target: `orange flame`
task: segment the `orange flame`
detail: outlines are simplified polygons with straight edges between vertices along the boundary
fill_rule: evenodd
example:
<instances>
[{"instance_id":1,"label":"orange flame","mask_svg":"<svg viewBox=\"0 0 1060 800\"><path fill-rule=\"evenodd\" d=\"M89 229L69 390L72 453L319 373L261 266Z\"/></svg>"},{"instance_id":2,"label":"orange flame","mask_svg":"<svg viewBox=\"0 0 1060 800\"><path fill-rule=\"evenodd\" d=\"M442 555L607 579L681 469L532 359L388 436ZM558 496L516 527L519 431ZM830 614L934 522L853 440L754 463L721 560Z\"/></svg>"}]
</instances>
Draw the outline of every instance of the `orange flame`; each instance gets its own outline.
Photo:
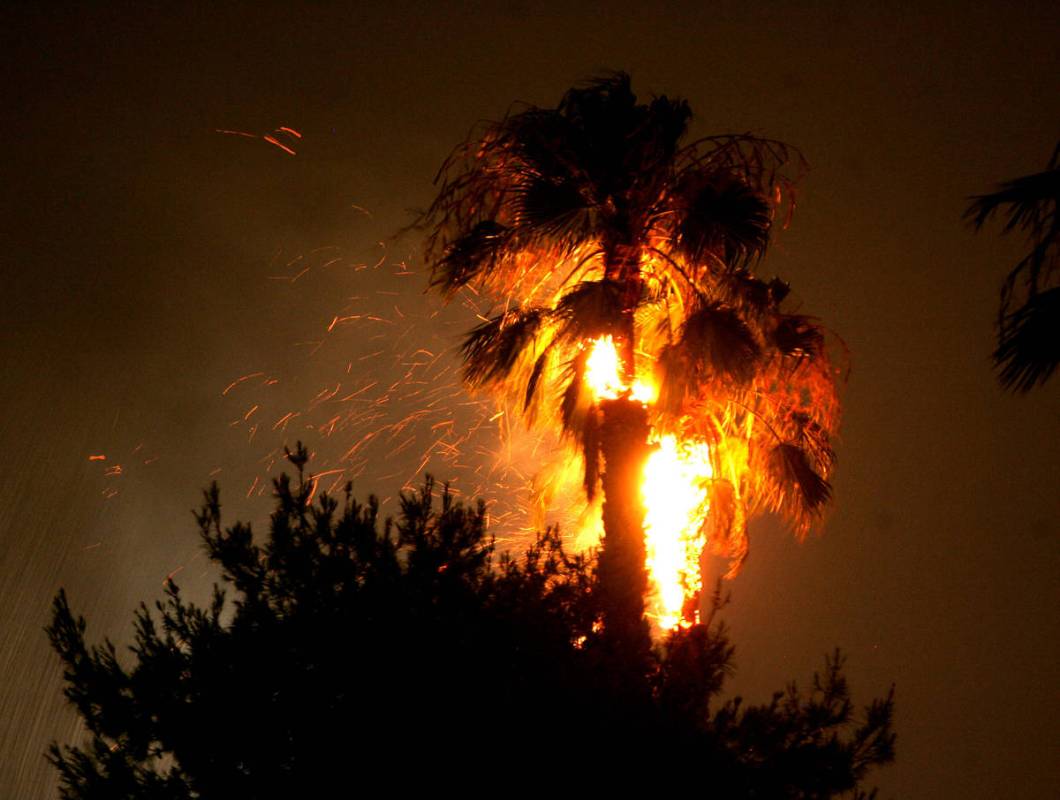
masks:
<instances>
[{"instance_id":1,"label":"orange flame","mask_svg":"<svg viewBox=\"0 0 1060 800\"><path fill-rule=\"evenodd\" d=\"M585 379L596 399L617 399L626 389L621 376L621 365L615 344L610 334L593 341L586 364Z\"/></svg>"},{"instance_id":2,"label":"orange flame","mask_svg":"<svg viewBox=\"0 0 1060 800\"><path fill-rule=\"evenodd\" d=\"M713 475L709 448L705 442L679 442L674 435L663 435L645 465L641 488L645 511L646 564L653 590L649 603L648 615L660 629L668 630L688 622L698 621L698 612L694 612L690 621L683 616L686 599L697 598L702 586L699 559L707 540L702 527L708 511L706 483Z\"/></svg>"},{"instance_id":3,"label":"orange flame","mask_svg":"<svg viewBox=\"0 0 1060 800\"><path fill-rule=\"evenodd\" d=\"M706 542L703 525L708 510L707 485L713 474L710 449L705 442L679 441L675 435L652 431L652 439L659 445L645 464L640 488L645 510L644 524L647 566L651 588L648 600L648 616L659 629L666 630L696 621L697 611L687 620L684 615L686 601L698 596L702 582L698 560ZM586 364L585 380L596 400L616 398L628 393L629 397L646 405L652 405L658 397L657 386L651 381L639 376L630 387L623 379L620 359L613 338L609 335L592 340Z\"/></svg>"},{"instance_id":4,"label":"orange flame","mask_svg":"<svg viewBox=\"0 0 1060 800\"><path fill-rule=\"evenodd\" d=\"M612 335L606 335L592 341L586 364L585 379L597 401L604 399L615 399L628 391L631 398L646 405L652 405L658 397L658 389L651 380L638 376L631 386L627 386L622 376L621 362Z\"/></svg>"}]
</instances>

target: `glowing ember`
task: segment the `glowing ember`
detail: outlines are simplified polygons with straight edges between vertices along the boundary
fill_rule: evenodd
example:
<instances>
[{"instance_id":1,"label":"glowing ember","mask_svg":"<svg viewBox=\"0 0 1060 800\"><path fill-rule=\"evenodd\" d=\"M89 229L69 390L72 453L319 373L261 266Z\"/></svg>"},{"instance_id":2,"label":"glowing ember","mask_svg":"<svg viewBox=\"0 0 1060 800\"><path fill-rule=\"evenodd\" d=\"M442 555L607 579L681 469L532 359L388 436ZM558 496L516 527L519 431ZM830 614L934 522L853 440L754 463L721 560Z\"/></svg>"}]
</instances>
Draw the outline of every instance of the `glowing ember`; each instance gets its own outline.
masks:
<instances>
[{"instance_id":1,"label":"glowing ember","mask_svg":"<svg viewBox=\"0 0 1060 800\"><path fill-rule=\"evenodd\" d=\"M649 458L645 466L641 490L645 508L646 561L653 590L648 614L661 629L670 629L686 622L682 613L686 598L697 597L701 586L699 558L705 543L703 524L708 510L706 482L712 477L709 447L703 442L679 442L672 434L661 437L658 448Z\"/></svg>"}]
</instances>

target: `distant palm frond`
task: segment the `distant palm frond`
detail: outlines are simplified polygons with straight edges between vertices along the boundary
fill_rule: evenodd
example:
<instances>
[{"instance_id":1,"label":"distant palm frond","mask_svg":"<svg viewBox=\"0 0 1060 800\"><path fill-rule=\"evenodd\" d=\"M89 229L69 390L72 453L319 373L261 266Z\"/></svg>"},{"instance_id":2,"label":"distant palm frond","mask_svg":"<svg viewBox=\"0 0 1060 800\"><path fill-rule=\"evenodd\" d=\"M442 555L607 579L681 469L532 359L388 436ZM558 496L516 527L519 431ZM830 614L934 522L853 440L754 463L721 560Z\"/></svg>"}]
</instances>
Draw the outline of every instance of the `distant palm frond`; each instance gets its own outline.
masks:
<instances>
[{"instance_id":1,"label":"distant palm frond","mask_svg":"<svg viewBox=\"0 0 1060 800\"><path fill-rule=\"evenodd\" d=\"M1006 389L1023 392L1045 383L1054 372L1057 364L1057 330L1060 324L1056 299L1045 296L1055 289L1060 267L1060 142L1058 142L1046 170L1005 182L993 193L973 197L963 216L978 230L996 214L1007 211L1004 232L1019 230L1026 234L1031 249L1009 272L1002 286L998 315L998 346L992 355L1000 383Z\"/></svg>"},{"instance_id":2,"label":"distant palm frond","mask_svg":"<svg viewBox=\"0 0 1060 800\"><path fill-rule=\"evenodd\" d=\"M1001 327L998 346L993 356L999 370L999 380L1006 389L1024 392L1046 383L1060 364L1060 286L1036 294L1017 310L1006 316Z\"/></svg>"},{"instance_id":3,"label":"distant palm frond","mask_svg":"<svg viewBox=\"0 0 1060 800\"><path fill-rule=\"evenodd\" d=\"M1018 280L1022 276L1032 294L1036 291L1042 278L1055 271L1060 253L1055 252L1060 242L1060 151L1059 142L1048 170L1009 181L1001 185L996 192L974 197L964 215L978 231L996 213L1007 207L1008 217L1003 229L1007 233L1017 229L1026 233L1031 245L1030 252L1011 270L1004 287L1004 300L1008 301Z\"/></svg>"},{"instance_id":4,"label":"distant palm frond","mask_svg":"<svg viewBox=\"0 0 1060 800\"><path fill-rule=\"evenodd\" d=\"M1055 205L1060 195L1060 142L1057 146L1046 170L1024 176L1002 183L994 193L973 196L971 203L964 213L964 217L978 230L993 216L1004 207L1008 207L1008 218L1004 227L1005 233L1019 228L1030 233L1038 228L1050 217L1048 205L1053 203L1055 214Z\"/></svg>"}]
</instances>

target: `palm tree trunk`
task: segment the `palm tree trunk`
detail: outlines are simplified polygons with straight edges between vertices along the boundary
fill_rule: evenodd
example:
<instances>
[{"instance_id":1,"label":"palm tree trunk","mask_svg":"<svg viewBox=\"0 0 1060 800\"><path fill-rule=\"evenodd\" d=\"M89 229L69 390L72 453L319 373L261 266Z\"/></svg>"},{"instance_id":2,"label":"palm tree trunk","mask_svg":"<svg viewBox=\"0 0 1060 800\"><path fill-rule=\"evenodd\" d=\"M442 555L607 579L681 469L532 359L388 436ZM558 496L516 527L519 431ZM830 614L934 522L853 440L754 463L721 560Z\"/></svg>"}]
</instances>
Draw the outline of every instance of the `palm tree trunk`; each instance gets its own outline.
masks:
<instances>
[{"instance_id":1,"label":"palm tree trunk","mask_svg":"<svg viewBox=\"0 0 1060 800\"><path fill-rule=\"evenodd\" d=\"M612 241L605 244L604 251L605 278L619 283L624 290L621 339L619 343L621 360L627 383L631 383L635 376L635 351L636 347L634 321L634 312L638 305L643 287L640 272L641 249L633 244Z\"/></svg>"},{"instance_id":2,"label":"palm tree trunk","mask_svg":"<svg viewBox=\"0 0 1060 800\"><path fill-rule=\"evenodd\" d=\"M628 658L632 665L646 666L650 653L650 631L644 616L646 591L648 586L643 525L644 510L640 492L643 466L647 456L648 423L645 408L627 398L619 398L602 403L603 420L601 446L604 459L604 472L602 480L604 533L599 562L600 591L602 596L605 639Z\"/></svg>"},{"instance_id":3,"label":"palm tree trunk","mask_svg":"<svg viewBox=\"0 0 1060 800\"><path fill-rule=\"evenodd\" d=\"M627 396L602 402L601 448L604 464L602 483L604 535L599 562L601 595L603 600L605 641L622 652L634 669L647 668L651 655L650 627L644 617L645 599L648 583L645 561L644 510L640 492L643 467L648 454L648 424L646 410ZM641 289L639 248L625 243L613 243L605 248L605 276L623 284L627 296L623 310L622 340L619 349L627 383L631 384L634 377L635 334L633 313L637 306Z\"/></svg>"}]
</instances>

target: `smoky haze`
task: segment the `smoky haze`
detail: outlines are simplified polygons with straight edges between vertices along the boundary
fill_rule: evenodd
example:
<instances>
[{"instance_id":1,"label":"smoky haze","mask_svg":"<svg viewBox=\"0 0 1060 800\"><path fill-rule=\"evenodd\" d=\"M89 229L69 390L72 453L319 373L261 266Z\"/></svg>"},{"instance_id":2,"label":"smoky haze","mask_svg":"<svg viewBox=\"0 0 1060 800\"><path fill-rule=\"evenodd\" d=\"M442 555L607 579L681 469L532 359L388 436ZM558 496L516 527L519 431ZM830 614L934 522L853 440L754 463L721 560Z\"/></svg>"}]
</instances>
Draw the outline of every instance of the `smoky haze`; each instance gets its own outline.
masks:
<instances>
[{"instance_id":1,"label":"smoky haze","mask_svg":"<svg viewBox=\"0 0 1060 800\"><path fill-rule=\"evenodd\" d=\"M491 469L497 423L486 417L455 459L432 447L450 410L453 430L469 431L483 421L484 407L457 393L451 348L475 321L473 308L428 296L417 234L395 236L430 199L436 168L477 120L498 117L516 100L551 106L572 83L608 68L631 71L635 90L685 96L696 114L694 134L750 131L796 144L812 163L790 228L779 234L760 271L790 280L801 312L818 316L842 337L852 354L833 509L822 534L800 545L768 521L752 529L751 554L726 613L737 649L736 690L757 701L792 678L806 679L836 644L844 648L856 699L898 686L898 762L880 775L881 797L1045 796L1058 782L1058 495L1057 383L1021 399L1001 394L989 368L998 285L1021 245L993 228L975 237L959 221L968 196L1044 166L1059 134L1060 13L1053 4L929 4L914 10L851 10L839 3L760 8L734 3L687 6L533 4L452 9L424 3L114 10L62 6L7 8L2 12L5 174L0 221L6 312L1 348L0 425L6 449L0 492L0 797L52 798L57 785L42 755L49 740L75 736L74 716L64 707L60 669L42 631L51 597L63 585L94 639L128 640L134 605L157 597L168 575L196 593L212 582L189 513L209 480L219 480L229 520L266 514L267 479L285 443L308 441L318 470L350 465L356 493L394 497L432 451L431 471L466 491L515 479ZM363 462L341 460L361 437L427 405L407 380L410 370L426 391L453 386L438 410L364 445Z\"/></svg>"}]
</instances>

